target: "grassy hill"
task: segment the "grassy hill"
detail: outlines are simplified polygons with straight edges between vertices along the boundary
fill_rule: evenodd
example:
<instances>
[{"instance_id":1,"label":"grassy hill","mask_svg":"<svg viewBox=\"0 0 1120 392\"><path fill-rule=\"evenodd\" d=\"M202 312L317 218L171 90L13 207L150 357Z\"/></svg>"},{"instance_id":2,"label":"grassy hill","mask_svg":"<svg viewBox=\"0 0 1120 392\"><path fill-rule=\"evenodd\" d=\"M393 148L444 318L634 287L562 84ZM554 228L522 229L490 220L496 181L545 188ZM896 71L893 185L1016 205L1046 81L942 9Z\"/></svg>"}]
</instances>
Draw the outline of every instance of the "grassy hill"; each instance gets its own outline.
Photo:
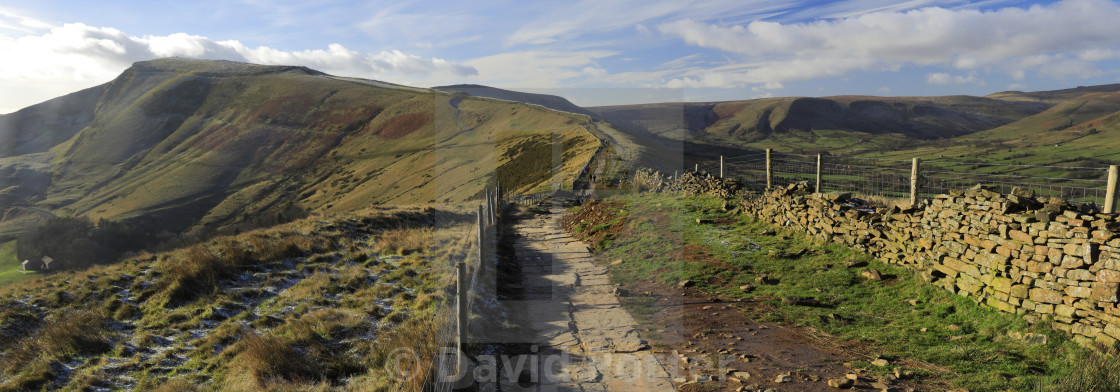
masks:
<instances>
[{"instance_id":1,"label":"grassy hill","mask_svg":"<svg viewBox=\"0 0 1120 392\"><path fill-rule=\"evenodd\" d=\"M1120 137L1120 92L1090 92L1076 97L1062 100L1045 111L1009 124L957 138L915 145L911 148L877 152L866 156L894 158L921 157L931 159L966 159L971 161L1033 165L1052 165L1102 167L1120 162L1120 146L1116 142ZM1038 93L1040 97L1056 96L1048 93Z\"/></svg>"},{"instance_id":2,"label":"grassy hill","mask_svg":"<svg viewBox=\"0 0 1120 392\"><path fill-rule=\"evenodd\" d=\"M748 155L767 148L780 152L810 156L820 153L837 156L906 161L914 157L945 162L938 165L941 169L971 173L977 170L976 164L1063 166L1074 168L985 167L980 172L988 174L1099 180L1097 170L1120 161L1120 150L1115 141L1120 139L1120 84L1035 92L1002 92L985 96L895 97L843 96L816 98L787 97L710 103L666 103L588 108L593 113L614 123L618 129L644 142L667 145L682 141L685 169L695 162L709 162L721 156L734 157Z\"/></svg>"},{"instance_id":3,"label":"grassy hill","mask_svg":"<svg viewBox=\"0 0 1120 392\"><path fill-rule=\"evenodd\" d=\"M453 265L468 252L472 215L456 207L369 208L339 216L318 216L270 228L227 237L166 253L146 254L115 265L45 276L0 289L0 390L328 390L419 390L418 385L403 384L387 363L394 348L410 347L425 358L434 352L436 342L430 337L448 322L445 309ZM409 369L424 375L431 363L425 359Z\"/></svg>"},{"instance_id":4,"label":"grassy hill","mask_svg":"<svg viewBox=\"0 0 1120 392\"><path fill-rule=\"evenodd\" d=\"M911 140L925 140L961 136L1011 123L1047 109L1047 105L1036 102L1017 102L965 96L931 97L889 97L839 96L823 98L772 98L714 103L654 104L589 108L595 113L631 131L647 132L662 136L711 144L752 148L777 148L792 151L819 151L848 152L902 145Z\"/></svg>"},{"instance_id":5,"label":"grassy hill","mask_svg":"<svg viewBox=\"0 0 1120 392\"><path fill-rule=\"evenodd\" d=\"M1008 91L991 94L986 97L988 98L1009 101L1041 102L1046 104L1053 105L1069 99L1075 99L1090 93L1101 93L1120 92L1120 84L1107 84L1109 85L1089 86L1081 86L1073 88L1056 90L1031 92L1013 91Z\"/></svg>"},{"instance_id":6,"label":"grassy hill","mask_svg":"<svg viewBox=\"0 0 1120 392\"><path fill-rule=\"evenodd\" d=\"M0 137L21 140L22 135L49 135L4 151L7 161L0 161L0 212L11 205L33 205L60 215L132 221L171 235L254 227L292 219L310 212L343 212L374 205L461 201L479 196L485 187L494 185L493 172L508 164L507 189L522 192L550 187L553 182L570 184L601 143L588 129L588 118L518 103L468 97L365 80L334 77L302 67L264 66L224 61L162 59L137 63L110 83L0 117ZM44 120L53 113L67 113L69 128ZM528 152L515 148L527 143L549 146ZM555 167L551 152L561 155Z\"/></svg>"},{"instance_id":7,"label":"grassy hill","mask_svg":"<svg viewBox=\"0 0 1120 392\"><path fill-rule=\"evenodd\" d=\"M453 85L433 87L433 90L462 93L470 96L512 101L541 106L547 108L559 111L588 115L591 114L586 109L579 107L562 97L553 95L530 93L501 89L487 86L468 84Z\"/></svg>"}]
</instances>

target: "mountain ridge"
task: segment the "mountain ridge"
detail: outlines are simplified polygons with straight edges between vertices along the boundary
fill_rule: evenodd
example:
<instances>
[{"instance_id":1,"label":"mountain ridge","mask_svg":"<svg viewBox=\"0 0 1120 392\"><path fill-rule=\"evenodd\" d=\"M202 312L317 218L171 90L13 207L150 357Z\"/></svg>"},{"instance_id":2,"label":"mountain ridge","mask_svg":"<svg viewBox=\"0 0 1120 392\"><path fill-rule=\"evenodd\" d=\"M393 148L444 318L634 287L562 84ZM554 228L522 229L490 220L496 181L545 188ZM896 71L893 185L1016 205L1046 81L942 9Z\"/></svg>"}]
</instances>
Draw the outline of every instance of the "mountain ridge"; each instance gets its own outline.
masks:
<instances>
[{"instance_id":1,"label":"mountain ridge","mask_svg":"<svg viewBox=\"0 0 1120 392\"><path fill-rule=\"evenodd\" d=\"M258 65L226 61L173 59L139 62L108 83L0 117L0 135L0 139L15 141L20 134L47 134L35 113L51 113L57 105L70 108L79 120L48 138L7 153L0 163L0 197L0 211L11 205L33 205L62 215L131 220L155 227L168 234L244 227L289 219L311 211L346 211L374 205L461 201L476 197L496 180L490 174L503 165L515 165L529 171L503 171L509 190L524 192L551 185L554 180L570 184L602 142L582 124L585 118L524 104L454 96L433 90L396 88L387 83L335 77L303 67ZM561 136L564 148L560 166L554 166L551 157L531 157L511 149L528 140L539 140L545 134ZM37 166L36 176L26 176L31 153L51 155L50 165Z\"/></svg>"}]
</instances>

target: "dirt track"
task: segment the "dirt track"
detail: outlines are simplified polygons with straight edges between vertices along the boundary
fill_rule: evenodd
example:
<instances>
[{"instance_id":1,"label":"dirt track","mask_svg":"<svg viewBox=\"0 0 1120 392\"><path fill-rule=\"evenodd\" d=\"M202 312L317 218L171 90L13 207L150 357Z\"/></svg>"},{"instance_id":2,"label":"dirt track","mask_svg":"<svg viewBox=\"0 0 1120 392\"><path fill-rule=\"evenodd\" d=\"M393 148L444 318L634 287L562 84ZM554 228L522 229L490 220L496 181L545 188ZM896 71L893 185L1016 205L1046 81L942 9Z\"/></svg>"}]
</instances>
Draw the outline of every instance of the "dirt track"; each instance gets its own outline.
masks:
<instances>
[{"instance_id":1,"label":"dirt track","mask_svg":"<svg viewBox=\"0 0 1120 392\"><path fill-rule=\"evenodd\" d=\"M524 299L528 305L528 320L534 335L531 341L545 358L540 390L574 391L675 391L669 375L636 330L634 320L623 308L614 294L615 288L609 281L605 267L595 265L585 245L564 232L560 225L561 209L553 209L552 213L521 221L515 227L519 237L514 245L523 273Z\"/></svg>"},{"instance_id":2,"label":"dirt track","mask_svg":"<svg viewBox=\"0 0 1120 392\"><path fill-rule=\"evenodd\" d=\"M765 322L752 317L770 312L769 297L744 301L703 292L687 285L672 285L650 278L611 288L638 320L637 327L648 341L653 357L658 359L680 391L829 391L838 389L828 386L829 380L853 379L851 389L880 391L951 390L950 386L937 383L922 385L909 378L903 379L854 364L870 362L878 355L865 343L844 340L815 329L784 323ZM610 211L611 203L592 203L572 217L578 225L568 222L569 228L598 226L609 227L616 218ZM666 256L692 263L708 264L723 269L732 268L701 247L668 237L679 245ZM625 256L615 260L594 260L603 272L636 260ZM935 373L946 371L922 363L895 358L909 369L923 369ZM629 231L624 224L611 233L616 236L653 235ZM656 226L666 224L668 216L658 215L645 217ZM597 243L596 238L593 234L588 241ZM613 229L608 228L595 233L605 233Z\"/></svg>"}]
</instances>

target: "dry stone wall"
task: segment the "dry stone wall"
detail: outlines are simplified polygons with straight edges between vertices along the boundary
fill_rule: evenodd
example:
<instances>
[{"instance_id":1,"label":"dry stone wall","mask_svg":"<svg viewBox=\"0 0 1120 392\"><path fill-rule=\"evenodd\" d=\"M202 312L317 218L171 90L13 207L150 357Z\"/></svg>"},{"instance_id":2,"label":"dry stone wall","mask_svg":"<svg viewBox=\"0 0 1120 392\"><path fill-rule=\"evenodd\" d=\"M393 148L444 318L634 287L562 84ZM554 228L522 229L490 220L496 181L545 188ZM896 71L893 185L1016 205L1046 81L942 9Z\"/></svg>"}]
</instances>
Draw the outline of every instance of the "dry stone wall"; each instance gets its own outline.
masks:
<instances>
[{"instance_id":1,"label":"dry stone wall","mask_svg":"<svg viewBox=\"0 0 1120 392\"><path fill-rule=\"evenodd\" d=\"M887 262L907 267L935 285L1003 311L1021 314L1030 322L1049 322L1055 328L1069 333L1083 345L1102 344L1110 347L1120 339L1120 216L1082 210L1059 199L1037 198L1030 192L1015 191L1006 195L981 187L937 196L911 208L872 208L846 194L818 194L802 183L761 193L737 192L735 199L742 212L779 225L799 229L822 240L841 242ZM727 194L718 181L711 181L712 187L666 186L691 194L714 193Z\"/></svg>"},{"instance_id":2,"label":"dry stone wall","mask_svg":"<svg viewBox=\"0 0 1120 392\"><path fill-rule=\"evenodd\" d=\"M744 185L740 180L733 178L720 178L709 173L697 172L685 172L676 177L666 176L655 170L643 168L638 170L634 176L633 185L635 189L639 191L683 193L690 194L705 194L725 198L730 198L741 194L744 190Z\"/></svg>"}]
</instances>

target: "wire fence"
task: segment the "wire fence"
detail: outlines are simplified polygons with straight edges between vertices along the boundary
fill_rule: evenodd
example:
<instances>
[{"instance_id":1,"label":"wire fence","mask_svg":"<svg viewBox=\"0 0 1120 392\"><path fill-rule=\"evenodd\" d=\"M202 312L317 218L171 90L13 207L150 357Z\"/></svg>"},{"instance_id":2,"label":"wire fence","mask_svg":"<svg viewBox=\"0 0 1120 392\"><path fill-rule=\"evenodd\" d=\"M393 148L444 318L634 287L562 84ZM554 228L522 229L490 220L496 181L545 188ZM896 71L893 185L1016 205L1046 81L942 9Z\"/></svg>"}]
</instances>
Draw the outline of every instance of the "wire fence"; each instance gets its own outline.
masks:
<instances>
[{"instance_id":1,"label":"wire fence","mask_svg":"<svg viewBox=\"0 0 1120 392\"><path fill-rule=\"evenodd\" d=\"M386 362L387 376L395 378L396 387L391 389L397 391L418 391L422 390L451 391L451 384L438 382L440 375L454 374L457 358L445 356L444 348L453 347L458 334L455 321L459 308L459 297L454 294L454 283L447 288L451 295L436 305L435 317L414 346L399 346L392 353L404 353L405 363ZM455 265L460 262L477 265L476 255L477 243L469 238L477 233L477 228L473 226L465 234L460 243L467 245L459 257L450 257L450 264L434 267L454 270ZM402 358L390 357L388 361L399 360Z\"/></svg>"},{"instance_id":2,"label":"wire fence","mask_svg":"<svg viewBox=\"0 0 1120 392\"><path fill-rule=\"evenodd\" d=\"M494 273L493 263L495 254L493 239L496 235L497 211L501 205L496 191L488 194L478 209L475 225L465 232L459 242L464 248L457 257L450 257L449 264L434 267L452 269L454 278L445 289L449 295L437 307L435 318L414 347L398 347L409 355L404 363L386 363L386 369L392 370L388 375L397 377L395 391L450 391L456 388L456 383L447 380L458 380L459 365L462 361L463 346L471 340L469 316L479 304L479 299L494 294L493 277L486 275ZM399 366L393 370L390 366Z\"/></svg>"},{"instance_id":3,"label":"wire fence","mask_svg":"<svg viewBox=\"0 0 1120 392\"><path fill-rule=\"evenodd\" d=\"M479 230L486 230L479 225L472 225L472 229L465 233L464 243L469 244L459 260L452 260L449 266L456 271L456 278L453 284L448 287L451 294L437 313L451 316L442 320L442 327L436 339L435 351L429 353L431 366L429 371L425 373L425 380L419 384L422 388L440 392L453 390L453 384L441 381L441 376L457 374L457 366L460 362L459 353L448 350L453 348L458 350L461 342L456 341L461 337L459 329L466 326L460 326L456 321L460 319L460 313L474 306L474 295L466 296L465 306L461 306L460 302L464 298L456 294L459 282L457 264L462 263L466 266L468 287L465 292L472 293L478 293L479 274L482 264L479 250L481 245L479 239Z\"/></svg>"},{"instance_id":4,"label":"wire fence","mask_svg":"<svg viewBox=\"0 0 1120 392\"><path fill-rule=\"evenodd\" d=\"M450 294L436 312L437 315L447 315L446 319L437 317L437 323L432 323L430 335L423 339L422 343L435 342L427 351L416 351L413 356L414 366L402 374L416 375L423 371L423 366L428 366L421 383L408 383L406 379L401 381L399 391L411 390L438 391L450 391L456 389L456 383L446 379L458 380L459 365L464 362L464 346L470 342L470 312L474 311L480 298L494 295L494 277L487 275L495 272L494 263L496 252L493 241L497 234L497 212L501 205L501 199L497 197L498 189L491 193L487 192L482 204L478 206L477 221L465 234L465 249L459 258L451 258L449 267L455 270L455 279L447 288Z\"/></svg>"},{"instance_id":5,"label":"wire fence","mask_svg":"<svg viewBox=\"0 0 1120 392\"><path fill-rule=\"evenodd\" d=\"M781 187L800 182L815 186L819 172L821 192L847 192L889 198L909 198L914 160L908 160L799 154L772 152L761 151L740 156L723 159L723 176L740 178L750 189L763 189L767 187L767 166L769 170L770 186ZM1070 202L1103 205L1107 199L1109 167L1097 167L1006 164L939 160L923 160L918 163L917 189L919 198L926 198L956 190L963 190L981 184L1006 195L1016 188L1033 192L1038 197L1056 197ZM719 174L720 161L708 161L695 165L694 169Z\"/></svg>"}]
</instances>

